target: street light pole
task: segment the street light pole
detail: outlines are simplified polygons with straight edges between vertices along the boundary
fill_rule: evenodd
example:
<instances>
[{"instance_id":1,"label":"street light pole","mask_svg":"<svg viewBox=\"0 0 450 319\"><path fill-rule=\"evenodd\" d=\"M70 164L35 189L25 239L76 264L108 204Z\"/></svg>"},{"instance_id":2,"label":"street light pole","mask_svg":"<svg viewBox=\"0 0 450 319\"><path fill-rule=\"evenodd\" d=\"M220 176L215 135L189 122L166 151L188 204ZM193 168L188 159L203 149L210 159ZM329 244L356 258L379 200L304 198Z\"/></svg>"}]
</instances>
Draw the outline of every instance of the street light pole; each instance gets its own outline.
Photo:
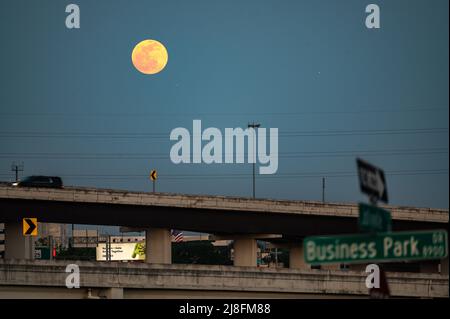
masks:
<instances>
[{"instance_id":1,"label":"street light pole","mask_svg":"<svg viewBox=\"0 0 450 319\"><path fill-rule=\"evenodd\" d=\"M253 137L254 135L253 152L253 192L253 199L255 199L255 172L256 154L256 133L255 128L259 128L261 124L253 122L248 124L248 128L252 128L254 132Z\"/></svg>"},{"instance_id":2,"label":"street light pole","mask_svg":"<svg viewBox=\"0 0 450 319\"><path fill-rule=\"evenodd\" d=\"M18 164L20 163L13 162L12 166L11 164L11 169L14 173L15 171L15 182L18 182L19 180L19 175L18 177L19 172L23 172L24 171L24 167L23 163Z\"/></svg>"},{"instance_id":3,"label":"street light pole","mask_svg":"<svg viewBox=\"0 0 450 319\"><path fill-rule=\"evenodd\" d=\"M323 177L322 180L322 201L324 204L325 200L325 177Z\"/></svg>"}]
</instances>

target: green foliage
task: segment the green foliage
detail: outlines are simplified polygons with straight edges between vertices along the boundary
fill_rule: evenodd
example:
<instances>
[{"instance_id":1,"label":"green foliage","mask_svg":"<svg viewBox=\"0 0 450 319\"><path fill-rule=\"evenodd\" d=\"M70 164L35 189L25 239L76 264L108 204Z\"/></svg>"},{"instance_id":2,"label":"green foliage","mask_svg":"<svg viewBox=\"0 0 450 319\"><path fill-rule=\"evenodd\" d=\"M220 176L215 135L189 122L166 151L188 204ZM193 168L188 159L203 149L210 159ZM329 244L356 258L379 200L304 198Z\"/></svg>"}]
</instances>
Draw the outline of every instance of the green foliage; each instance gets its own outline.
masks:
<instances>
[{"instance_id":1,"label":"green foliage","mask_svg":"<svg viewBox=\"0 0 450 319\"><path fill-rule=\"evenodd\" d=\"M279 256L275 257L276 251L274 250L271 251L270 254L263 258L262 261L264 264L275 263L278 257L278 263L282 263L285 267L289 268L289 250L287 249L277 249L278 255Z\"/></svg>"},{"instance_id":2,"label":"green foliage","mask_svg":"<svg viewBox=\"0 0 450 319\"><path fill-rule=\"evenodd\" d=\"M67 248L69 249L64 249L57 252L56 257L55 259L66 260L96 260L96 248Z\"/></svg>"},{"instance_id":3,"label":"green foliage","mask_svg":"<svg viewBox=\"0 0 450 319\"><path fill-rule=\"evenodd\" d=\"M278 261L284 264L284 266L288 268L289 266L289 250L287 249L280 249L279 251L281 252L278 257Z\"/></svg>"},{"instance_id":4,"label":"green foliage","mask_svg":"<svg viewBox=\"0 0 450 319\"><path fill-rule=\"evenodd\" d=\"M174 243L172 246L172 259L173 263L192 264L221 265L232 265L232 262L230 258L230 248L226 247L214 246L211 242L203 241L193 241L189 242Z\"/></svg>"}]
</instances>

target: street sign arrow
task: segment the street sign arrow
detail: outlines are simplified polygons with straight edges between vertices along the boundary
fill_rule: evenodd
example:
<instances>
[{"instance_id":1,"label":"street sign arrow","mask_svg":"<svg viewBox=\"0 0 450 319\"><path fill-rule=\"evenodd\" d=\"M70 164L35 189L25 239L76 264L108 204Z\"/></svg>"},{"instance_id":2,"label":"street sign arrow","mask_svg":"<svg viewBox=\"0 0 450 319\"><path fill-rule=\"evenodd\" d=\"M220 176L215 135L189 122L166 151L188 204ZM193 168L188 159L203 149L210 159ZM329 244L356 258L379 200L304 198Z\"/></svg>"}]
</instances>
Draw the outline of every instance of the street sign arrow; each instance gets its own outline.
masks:
<instances>
[{"instance_id":1,"label":"street sign arrow","mask_svg":"<svg viewBox=\"0 0 450 319\"><path fill-rule=\"evenodd\" d=\"M156 170L152 170L150 174L150 178L153 182L154 181L157 179L157 172Z\"/></svg>"},{"instance_id":2,"label":"street sign arrow","mask_svg":"<svg viewBox=\"0 0 450 319\"><path fill-rule=\"evenodd\" d=\"M23 218L23 235L30 236L37 236L38 231L37 230L37 219L35 218Z\"/></svg>"},{"instance_id":3,"label":"street sign arrow","mask_svg":"<svg viewBox=\"0 0 450 319\"><path fill-rule=\"evenodd\" d=\"M382 201L386 203L388 202L388 197L385 176L383 170L361 159L357 158L358 176L359 176L360 188L362 192L370 196Z\"/></svg>"},{"instance_id":4,"label":"street sign arrow","mask_svg":"<svg viewBox=\"0 0 450 319\"><path fill-rule=\"evenodd\" d=\"M376 187L378 191L378 194L379 198L383 198L384 193L385 189L385 183L384 172L380 173L380 170L377 170L376 173L377 183ZM380 175L383 174L383 176ZM387 194L386 195L387 197ZM387 202L387 199L386 200Z\"/></svg>"}]
</instances>

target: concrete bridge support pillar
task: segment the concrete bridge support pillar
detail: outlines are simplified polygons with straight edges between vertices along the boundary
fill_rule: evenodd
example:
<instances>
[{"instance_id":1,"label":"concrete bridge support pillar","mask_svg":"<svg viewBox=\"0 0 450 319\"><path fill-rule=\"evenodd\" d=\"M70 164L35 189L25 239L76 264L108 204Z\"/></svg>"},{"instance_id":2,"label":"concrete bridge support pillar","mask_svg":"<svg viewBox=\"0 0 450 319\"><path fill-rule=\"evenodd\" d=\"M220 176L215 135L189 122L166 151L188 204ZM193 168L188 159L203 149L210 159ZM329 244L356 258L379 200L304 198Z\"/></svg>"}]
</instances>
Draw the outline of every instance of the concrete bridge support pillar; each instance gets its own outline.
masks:
<instances>
[{"instance_id":1,"label":"concrete bridge support pillar","mask_svg":"<svg viewBox=\"0 0 450 319\"><path fill-rule=\"evenodd\" d=\"M257 243L256 239L250 238L243 238L234 240L234 266L240 266L257 267Z\"/></svg>"},{"instance_id":2,"label":"concrete bridge support pillar","mask_svg":"<svg viewBox=\"0 0 450 319\"><path fill-rule=\"evenodd\" d=\"M157 228L147 228L146 231L146 263L165 264L172 264L171 238L171 232L169 229Z\"/></svg>"},{"instance_id":3,"label":"concrete bridge support pillar","mask_svg":"<svg viewBox=\"0 0 450 319\"><path fill-rule=\"evenodd\" d=\"M310 269L310 266L305 262L304 257L304 253L303 246L301 245L294 245L296 246L291 246L289 250L289 268L298 269Z\"/></svg>"},{"instance_id":4,"label":"concrete bridge support pillar","mask_svg":"<svg viewBox=\"0 0 450 319\"><path fill-rule=\"evenodd\" d=\"M23 259L34 260L34 238L30 236L23 236L23 228L22 221L19 222L11 222L5 223L5 259Z\"/></svg>"}]
</instances>

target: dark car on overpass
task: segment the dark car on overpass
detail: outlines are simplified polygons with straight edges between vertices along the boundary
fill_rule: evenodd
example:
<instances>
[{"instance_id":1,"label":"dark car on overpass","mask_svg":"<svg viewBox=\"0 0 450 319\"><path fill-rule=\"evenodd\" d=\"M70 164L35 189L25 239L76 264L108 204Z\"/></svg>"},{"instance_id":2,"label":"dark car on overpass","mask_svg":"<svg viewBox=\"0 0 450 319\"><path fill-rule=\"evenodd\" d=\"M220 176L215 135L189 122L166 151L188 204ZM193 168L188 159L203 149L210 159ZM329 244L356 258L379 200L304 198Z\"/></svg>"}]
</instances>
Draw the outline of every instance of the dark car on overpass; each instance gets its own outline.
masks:
<instances>
[{"instance_id":1,"label":"dark car on overpass","mask_svg":"<svg viewBox=\"0 0 450 319\"><path fill-rule=\"evenodd\" d=\"M63 187L63 183L61 178L60 177L52 176L30 176L25 178L21 181L12 183L13 186L22 187L35 187L56 188L61 188Z\"/></svg>"}]
</instances>

